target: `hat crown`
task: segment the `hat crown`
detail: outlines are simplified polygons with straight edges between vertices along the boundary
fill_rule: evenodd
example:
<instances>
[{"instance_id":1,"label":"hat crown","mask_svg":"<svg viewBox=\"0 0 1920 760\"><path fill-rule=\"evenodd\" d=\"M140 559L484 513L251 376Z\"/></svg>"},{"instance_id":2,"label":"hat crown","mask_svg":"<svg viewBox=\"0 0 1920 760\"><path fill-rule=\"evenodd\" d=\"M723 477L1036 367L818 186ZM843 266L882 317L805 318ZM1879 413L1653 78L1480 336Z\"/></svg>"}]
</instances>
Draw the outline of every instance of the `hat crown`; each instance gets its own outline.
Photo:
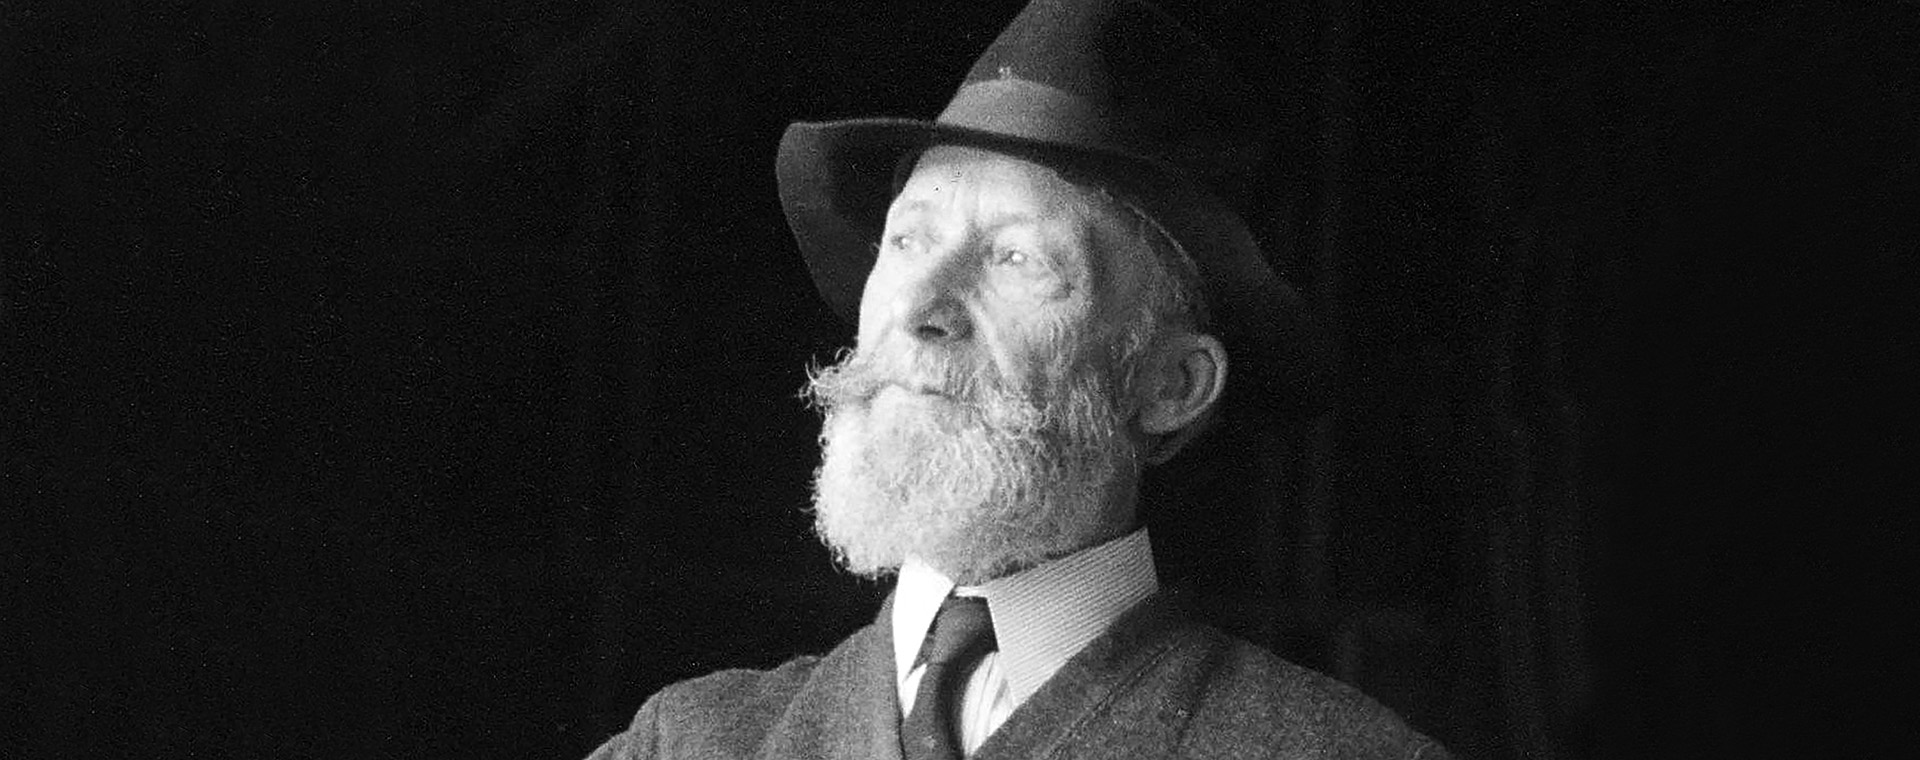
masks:
<instances>
[{"instance_id":1,"label":"hat crown","mask_svg":"<svg viewBox=\"0 0 1920 760\"><path fill-rule=\"evenodd\" d=\"M1218 54L1197 35L1152 5L1132 0L1036 0L1028 5L978 58L939 122L1107 152L1120 151L1158 164L1208 188L1216 197L1229 203L1243 196L1262 144L1245 84Z\"/></svg>"}]
</instances>

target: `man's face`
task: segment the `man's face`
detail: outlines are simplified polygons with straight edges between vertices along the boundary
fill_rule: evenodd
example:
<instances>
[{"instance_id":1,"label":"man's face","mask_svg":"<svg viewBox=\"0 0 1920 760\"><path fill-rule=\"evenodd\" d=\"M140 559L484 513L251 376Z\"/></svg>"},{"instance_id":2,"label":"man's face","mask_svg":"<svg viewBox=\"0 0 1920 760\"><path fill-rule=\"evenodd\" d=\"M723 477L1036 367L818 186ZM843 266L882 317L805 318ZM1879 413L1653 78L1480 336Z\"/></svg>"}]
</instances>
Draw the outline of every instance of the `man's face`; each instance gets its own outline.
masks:
<instances>
[{"instance_id":1,"label":"man's face","mask_svg":"<svg viewBox=\"0 0 1920 760\"><path fill-rule=\"evenodd\" d=\"M1140 286L1151 255L1126 216L1103 198L1034 163L977 150L941 146L926 153L892 205L862 300L857 352L817 376L809 391L826 413L823 460L815 485L817 528L851 569L868 575L884 572L915 555L963 583L981 581L1110 538L1129 527L1138 451L1128 426L1134 404L1122 386L1132 357L1121 355L1129 330L1143 330Z\"/></svg>"}]
</instances>

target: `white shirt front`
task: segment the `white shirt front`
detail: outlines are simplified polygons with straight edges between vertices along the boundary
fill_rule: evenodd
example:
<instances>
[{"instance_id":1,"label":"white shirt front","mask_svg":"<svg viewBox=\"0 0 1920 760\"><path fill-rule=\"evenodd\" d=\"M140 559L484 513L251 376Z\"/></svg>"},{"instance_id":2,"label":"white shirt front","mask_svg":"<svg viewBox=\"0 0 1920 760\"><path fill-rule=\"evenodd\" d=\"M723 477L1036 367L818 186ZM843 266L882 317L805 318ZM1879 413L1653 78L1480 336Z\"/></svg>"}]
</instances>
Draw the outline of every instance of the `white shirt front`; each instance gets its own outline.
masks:
<instances>
[{"instance_id":1,"label":"white shirt front","mask_svg":"<svg viewBox=\"0 0 1920 760\"><path fill-rule=\"evenodd\" d=\"M1021 705L1075 654L1106 630L1119 616L1159 590L1148 534L1143 528L1116 540L978 586L956 587L952 580L912 557L901 568L894 598L892 623L901 714L910 713L925 666L913 666L935 615L949 593L986 599L999 651L988 654L967 677L958 724L964 753L971 754Z\"/></svg>"}]
</instances>

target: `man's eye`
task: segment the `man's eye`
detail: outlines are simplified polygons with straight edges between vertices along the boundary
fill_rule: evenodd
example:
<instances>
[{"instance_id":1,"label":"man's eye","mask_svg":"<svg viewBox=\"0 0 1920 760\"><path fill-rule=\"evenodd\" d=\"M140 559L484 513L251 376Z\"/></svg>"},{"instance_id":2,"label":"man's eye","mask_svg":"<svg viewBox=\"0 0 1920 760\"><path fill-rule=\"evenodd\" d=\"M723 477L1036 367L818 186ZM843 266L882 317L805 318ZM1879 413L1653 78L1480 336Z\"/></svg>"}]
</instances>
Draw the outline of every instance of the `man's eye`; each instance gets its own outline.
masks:
<instances>
[{"instance_id":1,"label":"man's eye","mask_svg":"<svg viewBox=\"0 0 1920 760\"><path fill-rule=\"evenodd\" d=\"M996 263L1017 267L1026 265L1030 259L1026 251L1019 248L1006 247L996 251Z\"/></svg>"},{"instance_id":2,"label":"man's eye","mask_svg":"<svg viewBox=\"0 0 1920 760\"><path fill-rule=\"evenodd\" d=\"M892 250L901 251L907 251L914 247L915 240L911 234L903 233L898 233L887 237L886 242L886 246Z\"/></svg>"}]
</instances>

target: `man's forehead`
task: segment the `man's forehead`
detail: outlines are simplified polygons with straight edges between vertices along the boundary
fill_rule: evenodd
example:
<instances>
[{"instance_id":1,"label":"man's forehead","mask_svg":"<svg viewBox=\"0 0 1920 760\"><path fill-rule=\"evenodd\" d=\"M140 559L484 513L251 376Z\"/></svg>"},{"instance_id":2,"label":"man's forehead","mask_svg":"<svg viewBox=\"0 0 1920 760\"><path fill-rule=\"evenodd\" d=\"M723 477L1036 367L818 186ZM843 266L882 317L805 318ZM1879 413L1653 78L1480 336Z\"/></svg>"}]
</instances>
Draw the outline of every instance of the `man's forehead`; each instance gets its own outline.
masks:
<instances>
[{"instance_id":1,"label":"man's forehead","mask_svg":"<svg viewBox=\"0 0 1920 760\"><path fill-rule=\"evenodd\" d=\"M895 203L896 209L927 204L939 204L962 192L978 194L978 201L1004 204L1042 213L1080 212L1088 209L1091 192L1066 180L1053 168L1025 159L981 149L959 146L934 146L919 156Z\"/></svg>"}]
</instances>

